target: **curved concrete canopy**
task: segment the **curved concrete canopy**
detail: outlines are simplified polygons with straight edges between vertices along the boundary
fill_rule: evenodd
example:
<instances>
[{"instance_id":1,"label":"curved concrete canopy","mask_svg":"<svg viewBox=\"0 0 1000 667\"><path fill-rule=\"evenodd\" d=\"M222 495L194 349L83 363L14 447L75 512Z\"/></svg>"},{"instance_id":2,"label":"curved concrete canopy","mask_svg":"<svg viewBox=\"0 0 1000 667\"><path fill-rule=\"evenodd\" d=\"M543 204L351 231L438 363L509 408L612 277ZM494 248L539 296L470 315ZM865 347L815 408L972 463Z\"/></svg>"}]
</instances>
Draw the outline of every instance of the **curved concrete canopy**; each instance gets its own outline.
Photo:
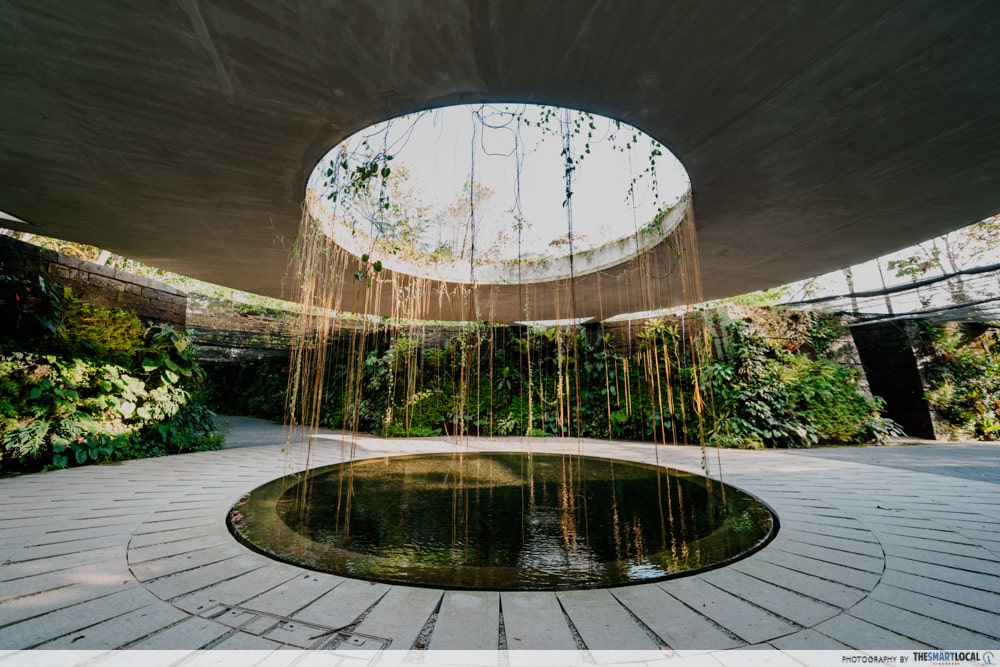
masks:
<instances>
[{"instance_id":1,"label":"curved concrete canopy","mask_svg":"<svg viewBox=\"0 0 1000 667\"><path fill-rule=\"evenodd\" d=\"M749 3L651 0L581 2L577 0L395 0L391 2L180 0L174 3L73 4L58 0L9 0L0 10L0 210L29 222L34 232L93 244L192 277L264 294L281 295L308 172L325 151L349 134L373 122L430 106L485 100L540 102L593 111L631 123L664 142L685 164L693 185L706 297L719 297L770 286L848 265L981 219L1000 210L1000 48L1000 4L990 0L955 3L850 1Z\"/></svg>"}]
</instances>

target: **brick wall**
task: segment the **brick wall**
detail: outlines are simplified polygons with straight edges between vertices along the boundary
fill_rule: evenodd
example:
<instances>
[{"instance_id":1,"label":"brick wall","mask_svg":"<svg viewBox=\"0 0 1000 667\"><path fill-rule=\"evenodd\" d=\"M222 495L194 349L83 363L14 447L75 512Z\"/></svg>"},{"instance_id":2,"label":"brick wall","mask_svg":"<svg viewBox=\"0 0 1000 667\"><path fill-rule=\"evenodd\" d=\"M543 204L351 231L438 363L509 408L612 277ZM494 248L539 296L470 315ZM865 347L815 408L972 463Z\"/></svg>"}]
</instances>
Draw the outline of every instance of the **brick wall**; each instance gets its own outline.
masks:
<instances>
[{"instance_id":1,"label":"brick wall","mask_svg":"<svg viewBox=\"0 0 1000 667\"><path fill-rule=\"evenodd\" d=\"M170 285L79 259L16 240L8 236L0 235L0 274L10 275L31 280L40 275L52 284L71 288L75 296L86 299L96 305L130 311L144 321L151 321L158 324L168 324L175 329L183 330L186 324L187 292Z\"/></svg>"}]
</instances>

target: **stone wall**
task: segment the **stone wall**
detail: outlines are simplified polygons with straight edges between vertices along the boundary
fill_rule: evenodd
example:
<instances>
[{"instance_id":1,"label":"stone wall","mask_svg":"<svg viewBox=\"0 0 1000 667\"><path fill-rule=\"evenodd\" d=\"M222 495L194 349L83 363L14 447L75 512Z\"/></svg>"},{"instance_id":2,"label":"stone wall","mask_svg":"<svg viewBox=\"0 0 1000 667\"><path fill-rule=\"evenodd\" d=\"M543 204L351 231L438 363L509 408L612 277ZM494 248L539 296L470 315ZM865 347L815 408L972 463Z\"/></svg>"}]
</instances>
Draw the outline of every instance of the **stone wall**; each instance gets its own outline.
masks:
<instances>
[{"instance_id":1,"label":"stone wall","mask_svg":"<svg viewBox=\"0 0 1000 667\"><path fill-rule=\"evenodd\" d=\"M121 309L132 312L145 322L149 321L159 324L167 324L181 331L186 327L187 293L171 285L100 265L26 243L0 234L0 274L33 280L40 275L52 284L71 288L74 295L101 306Z\"/></svg>"},{"instance_id":2,"label":"stone wall","mask_svg":"<svg viewBox=\"0 0 1000 667\"><path fill-rule=\"evenodd\" d=\"M192 336L200 362L241 362L273 357L288 357L292 340L295 312L271 310L263 308L241 308L232 302L193 292L189 295L188 308L188 331Z\"/></svg>"}]
</instances>

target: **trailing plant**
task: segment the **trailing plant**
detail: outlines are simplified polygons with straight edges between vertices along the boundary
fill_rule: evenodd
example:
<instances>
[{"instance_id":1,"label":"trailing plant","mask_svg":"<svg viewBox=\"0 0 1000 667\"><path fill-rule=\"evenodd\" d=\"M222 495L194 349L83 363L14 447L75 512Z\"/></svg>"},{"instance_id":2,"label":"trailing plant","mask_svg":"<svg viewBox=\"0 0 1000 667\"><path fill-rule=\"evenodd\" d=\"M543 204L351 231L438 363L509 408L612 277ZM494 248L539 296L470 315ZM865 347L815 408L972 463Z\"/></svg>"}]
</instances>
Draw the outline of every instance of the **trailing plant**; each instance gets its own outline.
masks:
<instances>
[{"instance_id":1,"label":"trailing plant","mask_svg":"<svg viewBox=\"0 0 1000 667\"><path fill-rule=\"evenodd\" d=\"M723 447L806 447L819 443L877 441L896 433L893 423L880 417L881 402L861 389L857 373L824 356L843 332L834 318L756 310L740 310L736 320L721 312L688 314L685 319L663 318L639 324L627 346L620 347L611 331L600 326L492 327L485 325L435 328L432 334L388 327L362 335L363 341L352 348L353 331L344 331L331 338L320 423L333 428L346 428L344 415L357 410L359 429L390 436L439 435L547 435L704 444ZM272 414L285 385L284 368L276 361L225 372L226 396L239 396L240 414L253 414L252 404L270 405ZM352 349L364 349L360 393L347 395L348 369L359 363L350 357ZM711 360L701 332L704 323L717 333ZM279 379L265 381L262 376L275 372Z\"/></svg>"}]
</instances>

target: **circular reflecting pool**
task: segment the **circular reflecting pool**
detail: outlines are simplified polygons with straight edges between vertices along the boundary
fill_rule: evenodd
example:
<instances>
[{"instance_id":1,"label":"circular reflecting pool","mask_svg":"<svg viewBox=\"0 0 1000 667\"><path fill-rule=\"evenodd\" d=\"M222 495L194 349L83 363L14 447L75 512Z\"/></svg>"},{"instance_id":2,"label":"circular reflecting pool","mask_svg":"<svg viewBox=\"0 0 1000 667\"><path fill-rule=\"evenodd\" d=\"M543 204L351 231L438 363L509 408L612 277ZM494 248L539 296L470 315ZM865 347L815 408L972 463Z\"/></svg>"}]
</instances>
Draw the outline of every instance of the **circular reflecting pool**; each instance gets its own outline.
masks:
<instances>
[{"instance_id":1,"label":"circular reflecting pool","mask_svg":"<svg viewBox=\"0 0 1000 667\"><path fill-rule=\"evenodd\" d=\"M457 453L367 459L282 477L251 491L230 511L229 524L235 535L247 545L274 558L315 570L378 581L449 588L505 590L563 590L646 582L716 567L762 548L776 530L776 519L763 503L743 491L702 476L626 461L570 455L506 453Z\"/></svg>"}]
</instances>

